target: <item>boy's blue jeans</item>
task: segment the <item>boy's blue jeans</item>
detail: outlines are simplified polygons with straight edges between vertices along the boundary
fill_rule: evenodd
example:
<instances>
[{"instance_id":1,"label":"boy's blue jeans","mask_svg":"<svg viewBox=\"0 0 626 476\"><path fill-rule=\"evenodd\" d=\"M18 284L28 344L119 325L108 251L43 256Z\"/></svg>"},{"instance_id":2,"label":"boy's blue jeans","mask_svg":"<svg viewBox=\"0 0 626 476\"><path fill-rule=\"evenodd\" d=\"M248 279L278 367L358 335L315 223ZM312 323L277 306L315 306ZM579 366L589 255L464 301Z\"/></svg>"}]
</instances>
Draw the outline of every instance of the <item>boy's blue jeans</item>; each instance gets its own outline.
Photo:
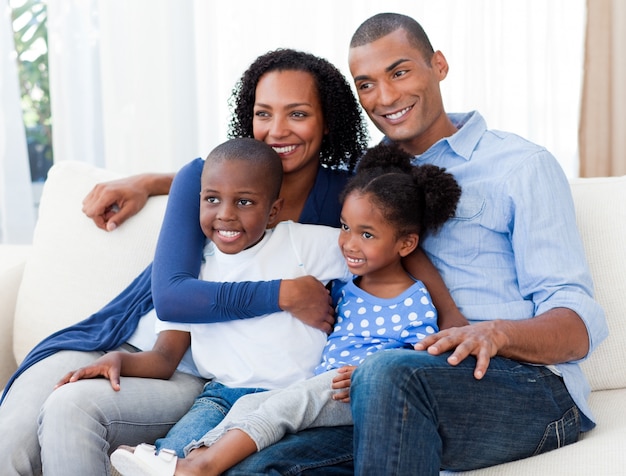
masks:
<instances>
[{"instance_id":1,"label":"boy's blue jeans","mask_svg":"<svg viewBox=\"0 0 626 476\"><path fill-rule=\"evenodd\" d=\"M156 440L155 445L158 451L164 448L176 451L179 457L184 457L184 449L191 441L200 439L208 431L217 426L228 412L237 399L246 394L260 392L265 390L258 388L230 388L216 382L210 381L204 385L202 393L196 397L193 404L186 414L172 427L164 438Z\"/></svg>"},{"instance_id":2,"label":"boy's blue jeans","mask_svg":"<svg viewBox=\"0 0 626 476\"><path fill-rule=\"evenodd\" d=\"M354 467L352 463L352 441L349 427L315 429L288 436L280 442L250 457L227 473L231 476L244 474L309 475L355 474L360 475L439 475L440 468L451 470L469 470L493 465L542 453L577 441L580 433L580 415L561 379L543 366L526 365L500 357L493 358L485 377L479 381L473 378L475 359L469 358L454 368L445 361L448 355L432 356L426 353L403 349L380 352L371 356L353 373L351 395L354 425Z\"/></svg>"}]
</instances>

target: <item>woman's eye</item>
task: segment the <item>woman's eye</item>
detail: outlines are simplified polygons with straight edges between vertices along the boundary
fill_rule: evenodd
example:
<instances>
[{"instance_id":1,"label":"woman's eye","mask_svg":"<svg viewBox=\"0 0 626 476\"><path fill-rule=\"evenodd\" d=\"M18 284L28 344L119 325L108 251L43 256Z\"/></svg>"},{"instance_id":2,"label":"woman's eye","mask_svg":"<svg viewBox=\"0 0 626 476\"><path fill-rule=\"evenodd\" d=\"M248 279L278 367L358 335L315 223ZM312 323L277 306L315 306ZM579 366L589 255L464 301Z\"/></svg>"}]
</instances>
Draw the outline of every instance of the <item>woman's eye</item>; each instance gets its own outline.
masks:
<instances>
[{"instance_id":1,"label":"woman's eye","mask_svg":"<svg viewBox=\"0 0 626 476\"><path fill-rule=\"evenodd\" d=\"M270 115L267 112L263 111L255 111L254 115L258 117L267 117Z\"/></svg>"},{"instance_id":2,"label":"woman's eye","mask_svg":"<svg viewBox=\"0 0 626 476\"><path fill-rule=\"evenodd\" d=\"M296 118L303 118L307 117L307 114L303 112L297 111L293 111L291 115Z\"/></svg>"}]
</instances>

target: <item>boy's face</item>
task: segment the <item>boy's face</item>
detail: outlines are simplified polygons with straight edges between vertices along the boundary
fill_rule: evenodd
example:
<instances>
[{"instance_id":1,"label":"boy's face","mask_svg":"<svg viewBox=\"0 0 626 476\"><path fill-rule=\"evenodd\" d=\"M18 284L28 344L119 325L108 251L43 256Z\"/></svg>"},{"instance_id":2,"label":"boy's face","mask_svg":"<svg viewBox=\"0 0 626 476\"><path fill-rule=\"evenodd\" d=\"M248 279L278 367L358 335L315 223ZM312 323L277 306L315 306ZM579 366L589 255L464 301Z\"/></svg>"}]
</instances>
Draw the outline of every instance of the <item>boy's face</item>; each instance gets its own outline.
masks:
<instances>
[{"instance_id":1,"label":"boy's face","mask_svg":"<svg viewBox=\"0 0 626 476\"><path fill-rule=\"evenodd\" d=\"M414 154L421 154L435 142L450 134L441 132L441 126L446 120L439 86L439 82L447 76L448 64L440 52L436 52L430 60L425 59L421 51L410 43L404 30L399 29L370 43L349 49L349 65L361 105L378 129L408 152Z\"/></svg>"},{"instance_id":2,"label":"boy's face","mask_svg":"<svg viewBox=\"0 0 626 476\"><path fill-rule=\"evenodd\" d=\"M263 178L266 171L245 160L229 159L210 163L203 172L201 182L200 205L200 224L203 232L223 253L235 254L254 245L260 241L267 227L275 218L280 209L281 199L275 200L270 195L270 185Z\"/></svg>"}]
</instances>

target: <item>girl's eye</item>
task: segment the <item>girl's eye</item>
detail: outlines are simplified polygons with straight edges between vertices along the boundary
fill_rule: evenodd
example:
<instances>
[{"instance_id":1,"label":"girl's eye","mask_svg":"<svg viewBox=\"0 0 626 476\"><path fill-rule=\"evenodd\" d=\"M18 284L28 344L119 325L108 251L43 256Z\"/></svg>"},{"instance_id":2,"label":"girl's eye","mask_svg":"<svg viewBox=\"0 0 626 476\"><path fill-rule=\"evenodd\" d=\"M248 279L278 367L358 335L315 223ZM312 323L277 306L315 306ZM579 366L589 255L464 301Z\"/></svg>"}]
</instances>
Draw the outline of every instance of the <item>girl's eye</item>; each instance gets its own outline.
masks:
<instances>
[{"instance_id":1,"label":"girl's eye","mask_svg":"<svg viewBox=\"0 0 626 476\"><path fill-rule=\"evenodd\" d=\"M209 203L214 204L219 203L219 199L217 197L209 196L211 197L206 197L205 200Z\"/></svg>"},{"instance_id":2,"label":"girl's eye","mask_svg":"<svg viewBox=\"0 0 626 476\"><path fill-rule=\"evenodd\" d=\"M349 228L347 224L343 223L341 223L340 226L341 230L344 231L349 231Z\"/></svg>"},{"instance_id":3,"label":"girl's eye","mask_svg":"<svg viewBox=\"0 0 626 476\"><path fill-rule=\"evenodd\" d=\"M371 233L367 232L363 232L362 236L366 239L370 239L374 237L373 236Z\"/></svg>"}]
</instances>

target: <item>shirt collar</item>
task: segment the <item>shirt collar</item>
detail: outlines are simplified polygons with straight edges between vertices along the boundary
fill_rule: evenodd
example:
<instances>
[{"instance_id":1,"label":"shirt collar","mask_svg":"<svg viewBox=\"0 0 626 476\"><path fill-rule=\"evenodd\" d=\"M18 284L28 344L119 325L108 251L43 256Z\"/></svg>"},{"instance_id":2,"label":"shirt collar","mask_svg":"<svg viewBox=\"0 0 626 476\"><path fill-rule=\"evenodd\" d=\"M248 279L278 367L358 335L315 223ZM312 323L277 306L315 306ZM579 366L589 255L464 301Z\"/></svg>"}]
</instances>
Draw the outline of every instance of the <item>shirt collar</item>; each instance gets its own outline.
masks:
<instances>
[{"instance_id":1,"label":"shirt collar","mask_svg":"<svg viewBox=\"0 0 626 476\"><path fill-rule=\"evenodd\" d=\"M452 123L457 128L457 132L451 136L442 139L437 142L422 154L415 157L421 159L433 154L438 153L438 149L446 144L460 157L469 161L482 136L486 130L486 123L478 111L472 111L467 113L449 113L448 116ZM383 142L388 143L392 142L387 137L383 137Z\"/></svg>"}]
</instances>

